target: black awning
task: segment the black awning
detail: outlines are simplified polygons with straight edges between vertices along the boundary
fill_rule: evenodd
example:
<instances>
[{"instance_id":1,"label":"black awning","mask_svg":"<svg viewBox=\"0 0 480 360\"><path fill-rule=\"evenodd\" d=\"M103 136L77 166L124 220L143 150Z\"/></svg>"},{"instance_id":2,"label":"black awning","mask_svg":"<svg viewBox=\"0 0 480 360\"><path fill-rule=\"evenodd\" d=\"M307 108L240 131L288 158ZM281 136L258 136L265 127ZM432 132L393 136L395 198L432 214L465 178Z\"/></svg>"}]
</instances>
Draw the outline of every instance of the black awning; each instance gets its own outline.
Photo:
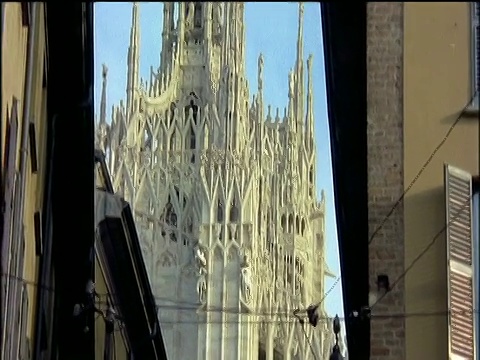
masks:
<instances>
[{"instance_id":1,"label":"black awning","mask_svg":"<svg viewBox=\"0 0 480 360\"><path fill-rule=\"evenodd\" d=\"M116 196L97 190L97 199L101 199L107 205L101 209L105 210L104 215L96 218L99 235L98 249L99 245L114 287L111 291L110 295L113 300L115 308L121 316L130 344L134 357L141 359L156 359L161 360L166 359L166 353L157 316L155 301L149 283L141 254L136 252L138 241L135 228L125 219L131 216L129 205Z\"/></svg>"}]
</instances>

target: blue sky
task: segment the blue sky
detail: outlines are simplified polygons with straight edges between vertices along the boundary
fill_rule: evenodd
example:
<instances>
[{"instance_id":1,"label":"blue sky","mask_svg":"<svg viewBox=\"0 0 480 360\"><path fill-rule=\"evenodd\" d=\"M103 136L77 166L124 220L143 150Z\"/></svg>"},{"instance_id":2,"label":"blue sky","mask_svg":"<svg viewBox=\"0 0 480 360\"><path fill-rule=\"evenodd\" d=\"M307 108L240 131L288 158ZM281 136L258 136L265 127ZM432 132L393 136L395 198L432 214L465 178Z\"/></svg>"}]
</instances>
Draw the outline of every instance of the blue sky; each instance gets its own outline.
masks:
<instances>
[{"instance_id":1,"label":"blue sky","mask_svg":"<svg viewBox=\"0 0 480 360\"><path fill-rule=\"evenodd\" d=\"M246 4L246 55L247 73L250 89L257 89L257 61L259 54L263 53L265 62L264 75L264 94L266 104L282 109L287 105L288 95L288 72L295 64L298 21L298 3L289 2L277 3L252 3ZM316 129L317 157L317 182L318 194L324 188L327 202L326 227L327 264L336 275L340 274L336 225L334 207L331 160L327 115L323 47L319 3L305 3L304 36L304 60L311 52L314 56L313 77ZM131 3L95 3L95 90L96 108L98 113L101 89L101 66L104 62L109 69L108 76L108 109L118 104L120 100L125 98L126 80L126 65L131 19ZM148 80L150 66L158 67L160 61L162 20L163 16L162 3L141 3L140 9L141 27L141 46L140 50L141 76ZM338 284L325 301L326 310L331 314L343 315L341 284ZM326 279L326 290L332 285L334 280ZM313 303L321 299L311 299Z\"/></svg>"}]
</instances>

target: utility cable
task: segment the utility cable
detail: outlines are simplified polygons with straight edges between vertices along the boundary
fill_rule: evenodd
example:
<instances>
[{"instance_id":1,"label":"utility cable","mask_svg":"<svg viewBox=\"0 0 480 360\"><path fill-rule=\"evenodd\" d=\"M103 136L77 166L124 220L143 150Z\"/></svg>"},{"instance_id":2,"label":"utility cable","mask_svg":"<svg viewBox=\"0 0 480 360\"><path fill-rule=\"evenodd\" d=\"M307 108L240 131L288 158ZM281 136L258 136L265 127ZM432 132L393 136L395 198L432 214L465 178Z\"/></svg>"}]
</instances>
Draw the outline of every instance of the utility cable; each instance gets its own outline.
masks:
<instances>
[{"instance_id":1,"label":"utility cable","mask_svg":"<svg viewBox=\"0 0 480 360\"><path fill-rule=\"evenodd\" d=\"M440 142L435 148L408 186L401 195L387 214L383 219L379 226L375 228L368 241L369 246L373 241L376 236L386 223L392 215L396 209L403 201L407 193L411 190L413 186L418 180L431 162L440 149L441 149L455 128L468 111L468 110L474 101L478 92L477 90L471 98L463 108L446 133L444 137ZM322 304L325 299L339 283L341 279L341 276L338 276L332 285L326 293L318 304Z\"/></svg>"},{"instance_id":2,"label":"utility cable","mask_svg":"<svg viewBox=\"0 0 480 360\"><path fill-rule=\"evenodd\" d=\"M156 310L191 311L198 311L202 313L226 313L234 315L243 314L239 309L231 309L224 307L211 307L203 308L197 303L184 302L185 305L180 306L176 305L156 305ZM377 315L371 315L370 319L403 318L439 316L444 316L454 313L451 311L446 310L444 311L422 312L408 313L397 313ZM299 320L296 312L293 316L291 311L280 311L274 312L260 311L249 313L254 316L286 316L290 318L285 320L280 319L266 320L248 320L259 323L277 323L293 321ZM107 306L111 305L115 308L119 307L119 304L114 304L108 301L101 298L103 297L113 296L108 293L96 293L100 298L95 304ZM13 279L32 286L39 286L34 282L25 280L16 276L7 276ZM334 320L335 316L330 316L318 315L318 321L329 321ZM349 316L341 317L339 319L346 320L353 318L362 318L362 314L351 314ZM455 314L468 314L473 312L471 311L456 311ZM166 322L169 323L179 323L176 321ZM222 320L218 320L219 323L226 322ZM192 323L204 322L199 320ZM479 313L475 309L473 313ZM101 317L101 315L97 313L97 317ZM54 292L51 288L47 290Z\"/></svg>"},{"instance_id":3,"label":"utility cable","mask_svg":"<svg viewBox=\"0 0 480 360\"><path fill-rule=\"evenodd\" d=\"M191 304L182 306L174 305L156 305L156 310L191 311L199 311L203 313L213 313L217 312L224 313L228 313L233 315L244 314L238 310L226 308L227 307L218 307L201 308L198 303L190 303L186 302L183 304ZM372 315L368 317L372 319L401 318L440 316L445 316L453 313L451 310L443 310L441 311L418 312L408 313L397 313L377 315ZM248 320L256 323L280 323L284 322L297 321L298 317L296 315L292 315L291 311L284 311L270 312L257 310L257 311L249 314L256 316L289 316L289 319L284 320L280 319L264 320ZM109 293L96 294L101 298L95 302L98 305L102 305L107 308L112 303L107 300L102 300L102 297L111 296ZM31 286L38 286L35 282L25 280L16 276L9 276L9 277ZM335 316L330 316L318 315L318 321L329 321L334 320ZM363 316L358 313L339 318L346 321L353 318L362 318ZM203 321L182 321L179 323L206 323ZM468 315L471 311L456 311L455 313ZM163 321L162 319L161 323L178 323L178 321ZM101 314L97 314L96 319L102 316ZM225 321L219 319L218 323L225 322ZM478 313L478 311L474 309L473 313ZM116 307L120 306L117 304L112 304ZM49 290L53 292L54 290L50 288Z\"/></svg>"},{"instance_id":4,"label":"utility cable","mask_svg":"<svg viewBox=\"0 0 480 360\"><path fill-rule=\"evenodd\" d=\"M392 283L389 290L384 292L369 309L373 309L393 288L398 285L401 280L405 278L408 273L416 264L433 246L448 228L452 224L464 213L465 209L469 206L471 200L470 196L469 198L462 206L457 212L452 219L445 224L442 228L433 238L428 244L415 258L399 277Z\"/></svg>"},{"instance_id":5,"label":"utility cable","mask_svg":"<svg viewBox=\"0 0 480 360\"><path fill-rule=\"evenodd\" d=\"M384 218L380 224L373 232L369 239L368 244L370 245L378 233L383 227L392 215L395 210L401 203L404 199L406 195L411 189L421 176L433 159L437 153L443 146L451 134L462 118L463 118L476 97L477 91L474 94L464 107L450 127L446 133L444 137L440 142L435 148L428 158L424 163L416 175L390 210Z\"/></svg>"}]
</instances>

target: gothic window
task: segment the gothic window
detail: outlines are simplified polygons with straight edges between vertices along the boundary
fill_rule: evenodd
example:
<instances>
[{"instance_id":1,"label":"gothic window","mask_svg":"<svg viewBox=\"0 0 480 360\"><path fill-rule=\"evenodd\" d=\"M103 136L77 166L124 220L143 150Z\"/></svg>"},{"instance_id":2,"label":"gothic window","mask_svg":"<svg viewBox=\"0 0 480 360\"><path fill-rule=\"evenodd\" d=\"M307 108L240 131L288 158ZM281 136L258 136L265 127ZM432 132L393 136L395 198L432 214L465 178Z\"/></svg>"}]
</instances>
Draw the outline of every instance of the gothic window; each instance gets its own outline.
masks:
<instances>
[{"instance_id":1,"label":"gothic window","mask_svg":"<svg viewBox=\"0 0 480 360\"><path fill-rule=\"evenodd\" d=\"M190 100L190 104L185 107L185 119L188 119L190 113L190 109L192 109L194 123L197 124L198 107L195 103L194 100Z\"/></svg>"},{"instance_id":2,"label":"gothic window","mask_svg":"<svg viewBox=\"0 0 480 360\"><path fill-rule=\"evenodd\" d=\"M281 226L284 233L287 230L286 217L284 213L281 217Z\"/></svg>"},{"instance_id":3,"label":"gothic window","mask_svg":"<svg viewBox=\"0 0 480 360\"><path fill-rule=\"evenodd\" d=\"M239 209L238 211L237 203L235 197L234 198L231 205L230 213L229 217L231 222L237 222L239 217Z\"/></svg>"},{"instance_id":4,"label":"gothic window","mask_svg":"<svg viewBox=\"0 0 480 360\"><path fill-rule=\"evenodd\" d=\"M217 209L217 222L222 222L223 220L223 205L220 200L218 200Z\"/></svg>"},{"instance_id":5,"label":"gothic window","mask_svg":"<svg viewBox=\"0 0 480 360\"><path fill-rule=\"evenodd\" d=\"M301 226L301 233L303 237L305 234L305 228L306 226L305 219L302 219Z\"/></svg>"},{"instance_id":6,"label":"gothic window","mask_svg":"<svg viewBox=\"0 0 480 360\"><path fill-rule=\"evenodd\" d=\"M175 113L176 105L173 101L170 105L170 107L169 111L166 111L166 117L168 120L168 127L172 125L174 119Z\"/></svg>"},{"instance_id":7,"label":"gothic window","mask_svg":"<svg viewBox=\"0 0 480 360\"><path fill-rule=\"evenodd\" d=\"M190 149L194 150L196 147L196 139L195 130L192 125L190 128Z\"/></svg>"},{"instance_id":8,"label":"gothic window","mask_svg":"<svg viewBox=\"0 0 480 360\"><path fill-rule=\"evenodd\" d=\"M191 218L188 218L185 228L185 229L188 234L192 234L193 232L193 223Z\"/></svg>"},{"instance_id":9,"label":"gothic window","mask_svg":"<svg viewBox=\"0 0 480 360\"><path fill-rule=\"evenodd\" d=\"M286 270L287 284L291 284L292 282L293 277L292 270L292 260L291 256L287 255L286 254L285 260L286 266Z\"/></svg>"},{"instance_id":10,"label":"gothic window","mask_svg":"<svg viewBox=\"0 0 480 360\"><path fill-rule=\"evenodd\" d=\"M300 221L298 216L296 216L296 221L295 226L296 224L295 228L296 234L299 234L300 232Z\"/></svg>"},{"instance_id":11,"label":"gothic window","mask_svg":"<svg viewBox=\"0 0 480 360\"><path fill-rule=\"evenodd\" d=\"M177 216L174 209L173 204L172 206L170 195L165 209L165 223L173 227L176 227L177 225Z\"/></svg>"},{"instance_id":12,"label":"gothic window","mask_svg":"<svg viewBox=\"0 0 480 360\"><path fill-rule=\"evenodd\" d=\"M290 214L288 218L288 231L291 233L293 233L294 219L292 214Z\"/></svg>"},{"instance_id":13,"label":"gothic window","mask_svg":"<svg viewBox=\"0 0 480 360\"><path fill-rule=\"evenodd\" d=\"M173 131L170 138L169 142L170 150L175 150L175 139L176 133L177 132Z\"/></svg>"},{"instance_id":14,"label":"gothic window","mask_svg":"<svg viewBox=\"0 0 480 360\"><path fill-rule=\"evenodd\" d=\"M197 28L201 28L202 26L202 6L201 2L197 2L195 3L194 12L194 27Z\"/></svg>"}]
</instances>

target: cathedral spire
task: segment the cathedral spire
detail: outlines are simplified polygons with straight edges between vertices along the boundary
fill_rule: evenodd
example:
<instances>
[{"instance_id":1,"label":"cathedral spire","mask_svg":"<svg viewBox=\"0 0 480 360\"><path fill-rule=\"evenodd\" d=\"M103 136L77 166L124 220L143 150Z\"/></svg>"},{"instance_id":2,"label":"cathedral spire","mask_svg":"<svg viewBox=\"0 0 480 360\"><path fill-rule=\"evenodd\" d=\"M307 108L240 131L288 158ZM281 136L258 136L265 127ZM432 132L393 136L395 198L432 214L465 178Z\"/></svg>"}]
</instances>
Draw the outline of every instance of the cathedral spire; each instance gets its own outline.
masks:
<instances>
[{"instance_id":1,"label":"cathedral spire","mask_svg":"<svg viewBox=\"0 0 480 360\"><path fill-rule=\"evenodd\" d=\"M307 103L306 126L306 140L307 150L312 151L314 144L314 120L313 97L313 56L314 55L310 54L307 61L308 84L307 87Z\"/></svg>"},{"instance_id":2,"label":"cathedral spire","mask_svg":"<svg viewBox=\"0 0 480 360\"><path fill-rule=\"evenodd\" d=\"M127 71L127 113L131 113L134 107L135 99L135 92L138 86L139 68L139 54L140 38L139 9L138 2L133 2L132 13L132 23L130 37L130 45L128 50Z\"/></svg>"},{"instance_id":3,"label":"cathedral spire","mask_svg":"<svg viewBox=\"0 0 480 360\"><path fill-rule=\"evenodd\" d=\"M297 40L297 54L295 74L296 76L296 119L299 126L297 126L299 132L301 130L303 125L304 113L304 80L303 47L303 33L304 11L304 3L300 1L299 6L298 35Z\"/></svg>"},{"instance_id":4,"label":"cathedral spire","mask_svg":"<svg viewBox=\"0 0 480 360\"><path fill-rule=\"evenodd\" d=\"M175 28L174 19L174 9L175 3L169 2L163 2L163 20L162 43L162 49L161 53L160 62L161 66L165 66L168 59L168 51L171 47L172 37L172 32Z\"/></svg>"},{"instance_id":5,"label":"cathedral spire","mask_svg":"<svg viewBox=\"0 0 480 360\"><path fill-rule=\"evenodd\" d=\"M99 124L106 124L106 98L107 78L108 68L104 63L102 66L102 89L100 107L100 117Z\"/></svg>"}]
</instances>

